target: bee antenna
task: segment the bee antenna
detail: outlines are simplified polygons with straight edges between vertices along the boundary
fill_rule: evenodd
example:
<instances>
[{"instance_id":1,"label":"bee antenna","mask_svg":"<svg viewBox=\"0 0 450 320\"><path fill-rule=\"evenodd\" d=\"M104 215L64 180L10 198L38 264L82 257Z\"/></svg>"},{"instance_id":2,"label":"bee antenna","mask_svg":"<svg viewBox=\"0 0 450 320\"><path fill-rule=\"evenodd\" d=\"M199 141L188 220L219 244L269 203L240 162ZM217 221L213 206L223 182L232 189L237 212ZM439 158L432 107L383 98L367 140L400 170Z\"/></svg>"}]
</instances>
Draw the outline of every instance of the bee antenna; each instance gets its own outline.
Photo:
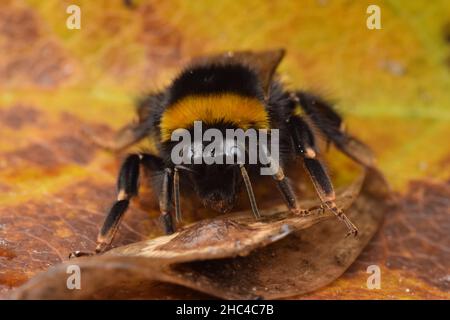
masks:
<instances>
[{"instance_id":1,"label":"bee antenna","mask_svg":"<svg viewBox=\"0 0 450 320\"><path fill-rule=\"evenodd\" d=\"M241 164L240 167L241 173L247 192L250 202L252 210L252 211L256 219L260 219L261 217L256 202L250 179L246 170L243 164Z\"/></svg>"},{"instance_id":2,"label":"bee antenna","mask_svg":"<svg viewBox=\"0 0 450 320\"><path fill-rule=\"evenodd\" d=\"M176 167L174 168L173 183L174 202L175 208L175 216L177 221L180 222L182 219L180 204L180 196L179 179L179 175L178 168Z\"/></svg>"}]
</instances>

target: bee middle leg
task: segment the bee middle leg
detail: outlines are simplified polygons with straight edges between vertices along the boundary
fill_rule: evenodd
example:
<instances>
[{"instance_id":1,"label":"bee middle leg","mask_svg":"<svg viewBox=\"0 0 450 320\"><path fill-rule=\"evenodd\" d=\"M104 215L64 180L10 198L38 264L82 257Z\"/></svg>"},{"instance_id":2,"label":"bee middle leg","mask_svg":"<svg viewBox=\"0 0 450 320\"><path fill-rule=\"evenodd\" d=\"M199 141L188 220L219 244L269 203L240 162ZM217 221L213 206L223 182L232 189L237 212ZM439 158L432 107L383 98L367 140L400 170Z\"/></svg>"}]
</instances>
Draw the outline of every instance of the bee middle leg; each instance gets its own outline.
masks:
<instances>
[{"instance_id":1,"label":"bee middle leg","mask_svg":"<svg viewBox=\"0 0 450 320\"><path fill-rule=\"evenodd\" d=\"M140 164L152 170L161 170L162 166L162 160L152 155L146 154L139 155L135 154L131 154L126 158L121 167L117 182L118 190L117 200L113 205L106 217L97 237L97 245L95 251L98 254L104 252L109 249L125 212L128 210L130 199L138 194ZM160 201L161 218L164 224L166 233L172 233L174 229L170 213L170 190L168 184L170 180L170 168L164 171L164 178L163 187L159 197ZM69 255L70 258L94 254L76 251Z\"/></svg>"},{"instance_id":2,"label":"bee middle leg","mask_svg":"<svg viewBox=\"0 0 450 320\"><path fill-rule=\"evenodd\" d=\"M134 154L127 157L122 166L119 174L118 183L118 194L117 199L107 216L97 238L97 242L96 253L100 253L106 251L110 246L116 233L123 215L128 208L131 198L138 195L139 173L140 165L154 171L164 171L163 187L159 195L159 200L161 215L161 220L163 221L164 227L166 233L173 233L174 230L170 210L171 201L170 194L170 178L171 170L167 169L163 170L163 163L160 158L150 154L144 154L138 155Z\"/></svg>"},{"instance_id":3,"label":"bee middle leg","mask_svg":"<svg viewBox=\"0 0 450 320\"><path fill-rule=\"evenodd\" d=\"M284 174L283 170L280 165L276 173L273 177L277 184L278 188L282 195L290 211L296 214L307 214L308 210L303 209L298 205L296 196L289 182Z\"/></svg>"},{"instance_id":4,"label":"bee middle leg","mask_svg":"<svg viewBox=\"0 0 450 320\"><path fill-rule=\"evenodd\" d=\"M348 218L341 209L338 208L335 202L336 197L332 183L326 171L324 166L320 160L316 158L317 152L315 145L314 135L313 134L307 123L297 116L291 116L289 123L291 129L294 146L297 154L302 157L304 166L310 177L322 203L322 208L324 207L332 211L346 226L348 230L348 235L355 235L356 237L358 231L356 227Z\"/></svg>"},{"instance_id":5,"label":"bee middle leg","mask_svg":"<svg viewBox=\"0 0 450 320\"><path fill-rule=\"evenodd\" d=\"M283 199L291 212L295 214L307 214L308 210L301 209L298 204L296 196L289 181L285 175L283 169L280 164L275 162L273 158L269 154L268 149L261 145L260 148L261 156L265 158L266 162L271 165L275 164L275 171L272 166L271 176L276 182L278 189L283 197Z\"/></svg>"},{"instance_id":6,"label":"bee middle leg","mask_svg":"<svg viewBox=\"0 0 450 320\"><path fill-rule=\"evenodd\" d=\"M117 182L118 192L117 199L109 211L99 232L97 238L97 245L94 253L101 253L105 251L109 248L118 229L121 219L128 208L130 199L138 194L139 169L141 158L141 156L136 154L130 154L124 161L121 167ZM69 257L70 258L88 255L92 255L92 253L88 253L77 251L70 254Z\"/></svg>"}]
</instances>

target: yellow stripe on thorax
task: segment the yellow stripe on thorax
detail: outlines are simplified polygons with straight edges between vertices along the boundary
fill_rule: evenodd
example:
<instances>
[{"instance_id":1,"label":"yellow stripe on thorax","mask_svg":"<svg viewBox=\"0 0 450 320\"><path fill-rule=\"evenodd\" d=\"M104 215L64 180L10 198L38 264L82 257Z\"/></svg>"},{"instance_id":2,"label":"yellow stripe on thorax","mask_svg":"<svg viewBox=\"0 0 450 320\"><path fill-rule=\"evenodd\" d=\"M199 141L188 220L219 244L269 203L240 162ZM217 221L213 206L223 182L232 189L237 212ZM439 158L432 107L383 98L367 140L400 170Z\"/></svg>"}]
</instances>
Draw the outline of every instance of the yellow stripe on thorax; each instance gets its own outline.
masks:
<instances>
[{"instance_id":1,"label":"yellow stripe on thorax","mask_svg":"<svg viewBox=\"0 0 450 320\"><path fill-rule=\"evenodd\" d=\"M170 140L172 132L179 128L188 128L192 126L195 121L201 121L206 124L213 124L221 121L226 122L230 122L245 130L251 127L256 129L269 128L269 121L267 112L263 104L257 98L244 97L237 94L228 93L226 94L217 94L194 96L188 96L168 107L162 116L160 124L161 134L162 141Z\"/></svg>"}]
</instances>

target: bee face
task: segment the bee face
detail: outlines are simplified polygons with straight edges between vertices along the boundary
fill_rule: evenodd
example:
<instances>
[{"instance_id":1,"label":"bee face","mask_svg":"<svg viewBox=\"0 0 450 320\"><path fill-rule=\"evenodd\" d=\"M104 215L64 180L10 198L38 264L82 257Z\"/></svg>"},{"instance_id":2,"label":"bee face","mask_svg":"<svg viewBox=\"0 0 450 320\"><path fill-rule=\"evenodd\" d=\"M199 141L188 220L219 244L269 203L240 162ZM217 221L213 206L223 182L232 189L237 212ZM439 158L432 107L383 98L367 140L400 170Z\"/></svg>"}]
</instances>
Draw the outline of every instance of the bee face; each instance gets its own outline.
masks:
<instances>
[{"instance_id":1,"label":"bee face","mask_svg":"<svg viewBox=\"0 0 450 320\"><path fill-rule=\"evenodd\" d=\"M236 142L225 139L212 148L204 141L196 151L196 146L192 144L186 148L181 153L188 162L177 166L180 171L181 178L187 182L190 187L201 201L205 207L212 209L218 212L225 213L231 211L236 204L242 181L238 161L240 154L246 152L237 147Z\"/></svg>"},{"instance_id":2,"label":"bee face","mask_svg":"<svg viewBox=\"0 0 450 320\"><path fill-rule=\"evenodd\" d=\"M190 167L192 171L187 174L190 182L197 196L201 201L205 207L212 209L218 212L225 213L231 211L237 202L237 196L242 182L239 173L239 168L237 165L215 164L210 165L204 164L195 164Z\"/></svg>"}]
</instances>

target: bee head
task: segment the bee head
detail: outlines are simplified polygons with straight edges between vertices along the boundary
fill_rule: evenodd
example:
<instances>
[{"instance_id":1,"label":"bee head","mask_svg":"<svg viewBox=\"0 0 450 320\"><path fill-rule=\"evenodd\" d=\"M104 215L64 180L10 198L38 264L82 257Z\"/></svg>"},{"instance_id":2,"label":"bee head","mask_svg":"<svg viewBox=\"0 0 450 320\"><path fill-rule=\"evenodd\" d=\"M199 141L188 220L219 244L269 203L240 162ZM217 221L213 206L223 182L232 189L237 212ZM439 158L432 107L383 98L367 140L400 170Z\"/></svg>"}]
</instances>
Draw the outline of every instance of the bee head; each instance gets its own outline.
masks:
<instances>
[{"instance_id":1,"label":"bee head","mask_svg":"<svg viewBox=\"0 0 450 320\"><path fill-rule=\"evenodd\" d=\"M194 146L187 151L191 160L189 164L182 167L186 169L186 174L195 192L205 207L224 213L231 211L237 202L237 198L242 180L240 174L239 166L236 162L241 151L233 145L226 143L217 148L209 149L204 147L200 154L194 153Z\"/></svg>"}]
</instances>

